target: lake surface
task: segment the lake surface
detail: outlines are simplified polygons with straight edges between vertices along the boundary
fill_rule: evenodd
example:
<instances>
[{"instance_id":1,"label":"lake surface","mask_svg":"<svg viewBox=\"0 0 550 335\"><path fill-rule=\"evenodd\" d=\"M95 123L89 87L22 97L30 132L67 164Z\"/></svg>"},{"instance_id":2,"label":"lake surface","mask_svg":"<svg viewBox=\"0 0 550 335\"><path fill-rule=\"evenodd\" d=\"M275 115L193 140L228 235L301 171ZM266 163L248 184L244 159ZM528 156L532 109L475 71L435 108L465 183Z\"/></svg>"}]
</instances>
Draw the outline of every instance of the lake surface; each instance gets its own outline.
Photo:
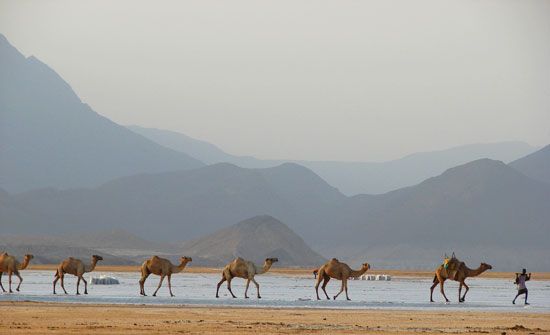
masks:
<instances>
[{"instance_id":1,"label":"lake surface","mask_svg":"<svg viewBox=\"0 0 550 335\"><path fill-rule=\"evenodd\" d=\"M550 281L528 281L530 307L524 307L519 297L516 305L510 304L517 290L512 280L498 279L470 278L467 282L471 288L464 303L457 303L458 284L454 282L446 282L445 289L451 303L446 304L438 289L434 292L435 303L429 303L429 289L432 280L421 278L394 278L390 281L349 281L349 294L352 301L346 301L343 293L336 301L316 300L313 277L270 274L259 275L256 279L260 285L262 299L256 299L256 287L251 283L249 291L250 299L244 299L244 280L237 278L232 281L232 288L238 299L232 299L224 284L220 289L220 299L215 298L216 285L221 278L220 274L179 273L172 276L172 289L176 297L169 297L166 279L156 298L151 296L158 284L159 277L151 275L145 284L148 297L139 296L139 273L115 273L93 272L94 277L104 274L115 277L120 281L120 285L88 285L89 295L75 296L76 286L76 276L65 276L65 287L70 295L58 294L62 291L58 282L57 295L52 295L52 283L55 271L30 271L21 271L24 279L20 292L9 294L0 294L0 301L25 301L79 303L171 305L214 306L324 308L438 310L544 312L550 312ZM332 296L339 291L340 281L331 280L326 291ZM7 290L7 278L4 274L2 281ZM81 294L84 286L81 282ZM87 280L91 277L86 275Z\"/></svg>"}]
</instances>

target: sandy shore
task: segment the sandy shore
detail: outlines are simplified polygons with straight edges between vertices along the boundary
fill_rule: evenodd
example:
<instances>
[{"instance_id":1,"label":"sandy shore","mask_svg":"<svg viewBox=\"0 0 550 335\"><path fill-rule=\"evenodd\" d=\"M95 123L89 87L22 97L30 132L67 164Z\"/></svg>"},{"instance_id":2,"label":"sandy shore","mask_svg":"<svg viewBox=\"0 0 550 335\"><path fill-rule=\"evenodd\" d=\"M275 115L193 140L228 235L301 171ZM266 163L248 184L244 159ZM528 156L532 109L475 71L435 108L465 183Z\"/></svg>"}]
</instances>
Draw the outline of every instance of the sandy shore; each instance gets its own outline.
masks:
<instances>
[{"instance_id":1,"label":"sandy shore","mask_svg":"<svg viewBox=\"0 0 550 335\"><path fill-rule=\"evenodd\" d=\"M368 274L387 274L398 277L423 277L432 278L435 272L431 271L411 270L380 270L374 269L368 271ZM279 268L275 267L270 270L270 273L275 273L289 275L301 275L312 276L313 268ZM112 266L98 265L95 271L104 272L140 272L140 266ZM221 273L222 268L196 267L190 265L185 270L185 272L196 273ZM509 278L513 279L515 275L513 272L499 272L489 271L482 274L480 277L491 278ZM58 265L31 265L27 269L34 270L48 270L55 271ZM536 272L538 273L533 273L532 280L550 280L550 272Z\"/></svg>"},{"instance_id":2,"label":"sandy shore","mask_svg":"<svg viewBox=\"0 0 550 335\"><path fill-rule=\"evenodd\" d=\"M157 307L69 304L38 303L24 302L19 303L1 302L0 307L2 314L0 321L0 334L161 334L208 334L212 333L237 334L254 331L264 334L406 334L414 333L431 334L449 333L460 334L550 334L550 314L471 312L445 312L346 310L219 308L185 307Z\"/></svg>"}]
</instances>

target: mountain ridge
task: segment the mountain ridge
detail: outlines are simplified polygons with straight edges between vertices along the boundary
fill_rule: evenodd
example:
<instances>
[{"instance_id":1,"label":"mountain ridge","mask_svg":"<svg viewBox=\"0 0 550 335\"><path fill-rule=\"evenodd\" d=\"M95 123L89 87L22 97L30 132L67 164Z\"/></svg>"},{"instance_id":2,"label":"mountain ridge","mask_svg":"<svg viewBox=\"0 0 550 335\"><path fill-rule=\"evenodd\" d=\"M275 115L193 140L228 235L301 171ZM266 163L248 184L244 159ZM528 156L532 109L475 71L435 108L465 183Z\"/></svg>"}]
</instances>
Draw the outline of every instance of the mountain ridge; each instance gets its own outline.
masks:
<instances>
[{"instance_id":1,"label":"mountain ridge","mask_svg":"<svg viewBox=\"0 0 550 335\"><path fill-rule=\"evenodd\" d=\"M470 144L441 150L413 153L400 158L383 162L352 162L330 161L280 160L263 160L247 156L238 156L227 153L218 147L208 142L194 139L186 135L173 131L135 126L127 126L133 131L149 138L159 144L181 152L192 152L194 156L210 164L225 161L246 168L264 168L279 165L286 162L291 162L309 168L330 184L336 187L343 193L349 196L359 194L381 194L404 187L414 185L430 177L438 175L451 167L481 158L489 158L507 161L513 160L535 151L535 147L523 142L515 141Z\"/></svg>"},{"instance_id":2,"label":"mountain ridge","mask_svg":"<svg viewBox=\"0 0 550 335\"><path fill-rule=\"evenodd\" d=\"M117 124L93 111L90 106L82 102L70 86L51 67L32 56L26 58L2 36L0 45L0 187L12 192L19 192L46 187L64 188L91 187L118 177L143 172L158 172L193 168L203 166L203 163L185 154L162 146Z\"/></svg>"}]
</instances>

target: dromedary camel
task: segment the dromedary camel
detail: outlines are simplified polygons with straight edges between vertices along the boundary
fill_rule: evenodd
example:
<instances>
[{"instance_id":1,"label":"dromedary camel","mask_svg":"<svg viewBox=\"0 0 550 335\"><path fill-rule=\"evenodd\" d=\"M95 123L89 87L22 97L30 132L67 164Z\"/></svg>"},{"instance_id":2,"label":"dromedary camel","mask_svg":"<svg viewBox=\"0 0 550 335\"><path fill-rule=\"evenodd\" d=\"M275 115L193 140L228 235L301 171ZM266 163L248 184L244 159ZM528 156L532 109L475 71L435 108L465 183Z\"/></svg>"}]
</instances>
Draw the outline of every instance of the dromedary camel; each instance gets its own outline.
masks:
<instances>
[{"instance_id":1,"label":"dromedary camel","mask_svg":"<svg viewBox=\"0 0 550 335\"><path fill-rule=\"evenodd\" d=\"M9 277L9 293L13 293L12 288L12 274L15 274L19 279L19 283L15 291L19 291L21 284L23 280L18 271L25 269L29 264L31 259L33 259L33 254L26 254L24 257L23 263L19 263L15 258L15 257L4 252L0 254L0 287L4 293L6 291L2 284L1 280L3 272L7 273Z\"/></svg>"},{"instance_id":2,"label":"dromedary camel","mask_svg":"<svg viewBox=\"0 0 550 335\"><path fill-rule=\"evenodd\" d=\"M453 280L459 282L459 286L458 295L459 302L465 302L465 297L469 289L468 285L465 284L465 279L469 277L473 277L477 276L486 271L492 269L491 265L485 263L481 263L477 269L471 269L466 266L464 262L461 262L454 257L450 262L456 262L456 271L452 277L452 279L447 270L443 264L436 269L435 274L433 281L433 284L430 289L430 301L434 303L433 296L433 292L435 287L440 283L440 290L447 303L449 300L446 296L444 290L444 282L448 279ZM463 285L466 289L463 296L461 296L462 287Z\"/></svg>"},{"instance_id":3,"label":"dromedary camel","mask_svg":"<svg viewBox=\"0 0 550 335\"><path fill-rule=\"evenodd\" d=\"M68 294L64 287L64 274L71 274L78 277L76 294L79 295L79 285L81 280L84 282L85 288L84 294L88 294L87 289L87 281L83 277L84 273L92 272L95 269L97 262L103 260L102 256L93 255L91 259L91 264L86 266L81 260L70 257L61 262L56 271L55 278L53 282L53 294L56 294L56 285L58 280L61 279L61 286L65 294Z\"/></svg>"},{"instance_id":4,"label":"dromedary camel","mask_svg":"<svg viewBox=\"0 0 550 335\"><path fill-rule=\"evenodd\" d=\"M165 276L167 277L168 281L168 286L170 294L173 298L174 295L171 289L171 276L172 274L181 272L192 259L191 257L181 257L180 261L180 265L176 266L172 264L169 260L155 256L154 256L142 263L141 271L142 275L139 282L140 286L140 295L146 296L144 288L144 284L148 276L152 273L156 275L160 276L160 281L156 290L153 294L155 297L157 293L161 286Z\"/></svg>"},{"instance_id":5,"label":"dromedary camel","mask_svg":"<svg viewBox=\"0 0 550 335\"><path fill-rule=\"evenodd\" d=\"M259 300L261 298L260 294L259 285L254 278L257 275L265 273L272 267L273 263L278 262L278 258L267 258L264 263L263 267L256 266L253 262L245 260L239 257L238 257L224 267L222 274L222 278L217 285L216 298L219 298L219 291L220 287L224 281L227 281L227 287L233 298L236 298L231 289L231 280L236 277L247 279L245 293L245 298L249 298L247 294L250 282L252 281L255 285L257 289L257 296Z\"/></svg>"},{"instance_id":6,"label":"dromedary camel","mask_svg":"<svg viewBox=\"0 0 550 335\"><path fill-rule=\"evenodd\" d=\"M358 277L367 272L371 266L367 263L362 264L361 270L353 270L346 264L341 262L335 258L333 258L313 273L317 275L317 278L315 288L318 300L320 300L318 289L321 281L323 281L322 289L325 294L327 299L330 299L325 289L331 278L343 281L342 282L341 290L334 297L335 300L345 289L346 299L351 300L348 295L348 289L347 282L349 278Z\"/></svg>"}]
</instances>

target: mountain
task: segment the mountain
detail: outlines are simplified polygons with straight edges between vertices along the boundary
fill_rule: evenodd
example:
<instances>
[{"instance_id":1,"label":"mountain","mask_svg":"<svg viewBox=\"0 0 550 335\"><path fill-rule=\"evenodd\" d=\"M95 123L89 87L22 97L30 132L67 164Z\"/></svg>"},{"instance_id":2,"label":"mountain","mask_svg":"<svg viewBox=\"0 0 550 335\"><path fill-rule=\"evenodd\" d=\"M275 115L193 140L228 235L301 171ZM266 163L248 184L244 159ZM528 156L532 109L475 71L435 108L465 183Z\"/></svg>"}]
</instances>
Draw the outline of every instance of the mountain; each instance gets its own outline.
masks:
<instances>
[{"instance_id":1,"label":"mountain","mask_svg":"<svg viewBox=\"0 0 550 335\"><path fill-rule=\"evenodd\" d=\"M509 162L532 152L537 149L524 142L502 142L498 143L471 144L439 151L417 153L395 160L384 162L347 162L325 161L290 161L299 164L308 168L346 195L367 194L379 194L417 184L428 178L439 175L449 168L478 159L487 158ZM279 160L262 160L251 157L236 156L229 154L212 144L194 139L183 134L171 131L134 126L130 126L129 129L152 140L159 144L172 149L189 154L209 164L221 162L228 162L242 167L255 168L262 168L279 165L289 161Z\"/></svg>"},{"instance_id":2,"label":"mountain","mask_svg":"<svg viewBox=\"0 0 550 335\"><path fill-rule=\"evenodd\" d=\"M509 264L509 260L516 259L515 268L527 263L540 268L550 269L550 260L533 257L542 254L541 250L549 251L546 237L550 232L550 207L547 202L550 197L550 185L536 181L523 175L500 161L482 159L450 169L441 175L427 180L417 185L374 197L357 196L353 198L344 211L346 216L341 219L346 223L341 229L339 240L345 240L356 249L348 248L345 253L361 255L377 254L385 258L385 263L390 261L390 251L405 245L410 252L393 259L396 265L406 263L405 259L415 254L425 254L424 258L409 259L417 264L422 263L426 265L441 257L444 251L460 250L478 260L484 255L491 255L496 265ZM436 256L428 250L441 250ZM506 250L499 254L492 254L497 250Z\"/></svg>"},{"instance_id":3,"label":"mountain","mask_svg":"<svg viewBox=\"0 0 550 335\"><path fill-rule=\"evenodd\" d=\"M543 148L533 153L522 158L516 160L510 163L509 165L524 174L534 179L542 181L550 184L550 145L548 145Z\"/></svg>"},{"instance_id":4,"label":"mountain","mask_svg":"<svg viewBox=\"0 0 550 335\"><path fill-rule=\"evenodd\" d=\"M0 34L0 187L11 192L16 192L45 187L68 188L96 186L114 178L141 173L149 173L196 168L205 165L188 155L162 146L119 125L96 113L86 104L81 101L69 85L53 70L33 56L26 58L8 42L4 36Z\"/></svg>"},{"instance_id":5,"label":"mountain","mask_svg":"<svg viewBox=\"0 0 550 335\"><path fill-rule=\"evenodd\" d=\"M287 225L268 215L262 215L250 218L197 239L184 243L182 254L193 257L195 263L200 265L215 266L223 266L236 257L240 257L253 261L258 264L262 264L267 257L278 257L280 266L317 266L326 260L309 247L302 238L293 232Z\"/></svg>"},{"instance_id":6,"label":"mountain","mask_svg":"<svg viewBox=\"0 0 550 335\"><path fill-rule=\"evenodd\" d=\"M461 257L472 262L486 261L500 270L511 270L525 265L541 271L550 269L550 260L544 255L550 252L546 237L550 232L550 185L530 178L500 161L482 159L452 168L419 184L380 195L344 196L307 168L291 163L267 169L247 169L224 163L183 171L140 175L120 178L93 189L56 190L45 189L16 194L0 192L0 230L4 234L86 234L109 229L121 229L151 241L162 240L176 242L194 240L227 227L227 222L236 222L259 215L269 215L284 222L310 245L328 257L338 257L358 264L367 260L378 266L406 268L430 268L439 263L445 252L457 251Z\"/></svg>"},{"instance_id":7,"label":"mountain","mask_svg":"<svg viewBox=\"0 0 550 335\"><path fill-rule=\"evenodd\" d=\"M223 162L228 162L232 163L235 159L240 159L240 157L231 155L225 152L213 144L193 138L181 133L171 131L152 128L148 128L132 125L134 126L127 126L128 129L149 139L161 145L190 155L207 164L213 164Z\"/></svg>"},{"instance_id":8,"label":"mountain","mask_svg":"<svg viewBox=\"0 0 550 335\"><path fill-rule=\"evenodd\" d=\"M346 200L344 196L306 168L290 163L268 169L245 169L226 163L222 163L191 170L153 174L146 174L120 178L93 189L75 189L71 190L41 189L13 195L0 192L0 232L15 234L61 234L69 231L75 234L112 229L121 229L152 240L182 241L198 237L224 227L227 222L237 222L245 218L265 214L272 215L291 225L298 234L312 239L324 236L321 230L323 223L335 219L336 212L330 209Z\"/></svg>"}]
</instances>

